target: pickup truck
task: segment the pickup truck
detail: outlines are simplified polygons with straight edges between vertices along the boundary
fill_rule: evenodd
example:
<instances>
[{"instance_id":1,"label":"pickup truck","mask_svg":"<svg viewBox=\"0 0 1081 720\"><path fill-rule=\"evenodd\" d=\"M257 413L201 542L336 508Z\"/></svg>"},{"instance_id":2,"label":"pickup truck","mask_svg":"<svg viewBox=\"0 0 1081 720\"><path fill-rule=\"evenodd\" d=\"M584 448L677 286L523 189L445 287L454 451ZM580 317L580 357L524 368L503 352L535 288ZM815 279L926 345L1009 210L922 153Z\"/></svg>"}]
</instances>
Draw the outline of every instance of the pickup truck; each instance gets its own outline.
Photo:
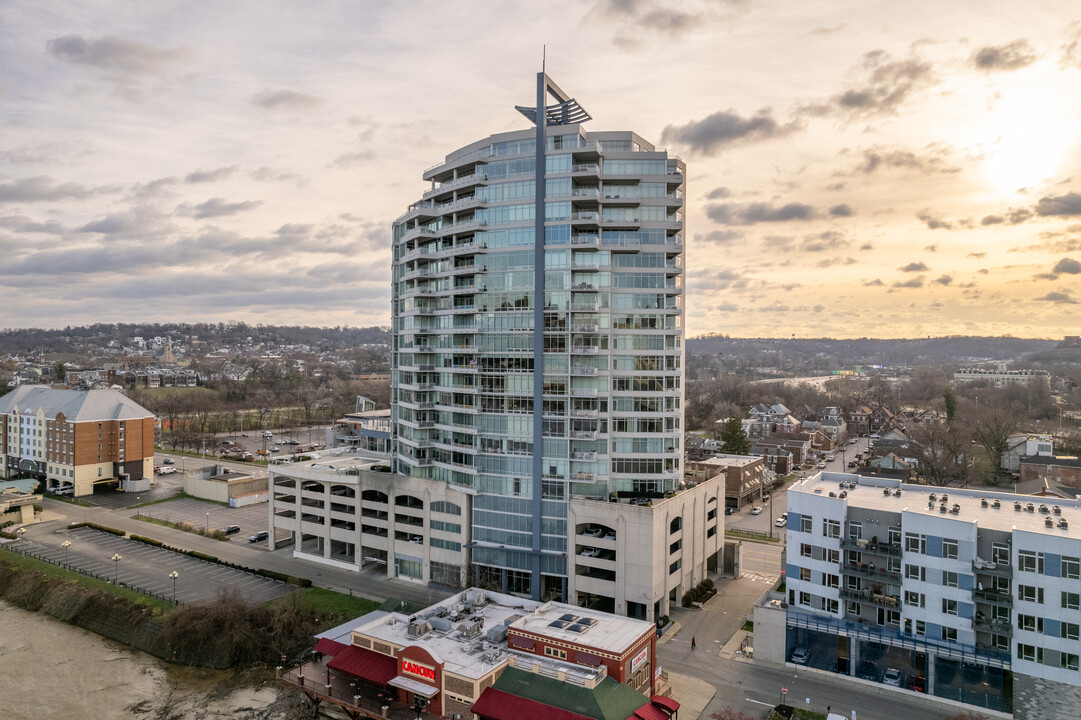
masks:
<instances>
[{"instance_id":1,"label":"pickup truck","mask_svg":"<svg viewBox=\"0 0 1081 720\"><path fill-rule=\"evenodd\" d=\"M172 466L162 465L155 468L155 473L160 475L171 474L176 473L176 468Z\"/></svg>"}]
</instances>

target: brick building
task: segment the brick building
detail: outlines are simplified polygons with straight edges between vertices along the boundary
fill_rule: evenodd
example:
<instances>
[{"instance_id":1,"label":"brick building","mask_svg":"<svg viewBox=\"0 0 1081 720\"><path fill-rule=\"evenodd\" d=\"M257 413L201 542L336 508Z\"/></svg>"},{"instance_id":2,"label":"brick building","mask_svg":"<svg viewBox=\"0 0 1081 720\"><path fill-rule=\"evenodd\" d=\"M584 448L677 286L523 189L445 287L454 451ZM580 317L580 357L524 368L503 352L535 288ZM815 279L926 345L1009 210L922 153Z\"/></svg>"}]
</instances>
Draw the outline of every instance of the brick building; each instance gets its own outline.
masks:
<instances>
[{"instance_id":1,"label":"brick building","mask_svg":"<svg viewBox=\"0 0 1081 720\"><path fill-rule=\"evenodd\" d=\"M7 479L21 474L40 478L50 490L71 486L76 496L93 494L94 484L149 479L153 474L154 438L154 415L114 389L84 390L60 389L42 385L24 385L0 398L0 473Z\"/></svg>"}]
</instances>

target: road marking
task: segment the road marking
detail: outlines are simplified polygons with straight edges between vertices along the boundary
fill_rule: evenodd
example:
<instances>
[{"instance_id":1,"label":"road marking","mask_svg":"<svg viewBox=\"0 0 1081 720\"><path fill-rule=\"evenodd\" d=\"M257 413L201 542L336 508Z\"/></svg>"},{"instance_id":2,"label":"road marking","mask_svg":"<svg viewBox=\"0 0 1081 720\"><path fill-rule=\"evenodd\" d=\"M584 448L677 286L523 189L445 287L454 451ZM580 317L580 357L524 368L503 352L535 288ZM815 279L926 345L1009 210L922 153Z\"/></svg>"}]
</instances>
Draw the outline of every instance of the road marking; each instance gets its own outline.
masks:
<instances>
[{"instance_id":1,"label":"road marking","mask_svg":"<svg viewBox=\"0 0 1081 720\"><path fill-rule=\"evenodd\" d=\"M765 706L769 707L773 707L776 705L771 703L759 701L749 698L745 698L745 701Z\"/></svg>"}]
</instances>

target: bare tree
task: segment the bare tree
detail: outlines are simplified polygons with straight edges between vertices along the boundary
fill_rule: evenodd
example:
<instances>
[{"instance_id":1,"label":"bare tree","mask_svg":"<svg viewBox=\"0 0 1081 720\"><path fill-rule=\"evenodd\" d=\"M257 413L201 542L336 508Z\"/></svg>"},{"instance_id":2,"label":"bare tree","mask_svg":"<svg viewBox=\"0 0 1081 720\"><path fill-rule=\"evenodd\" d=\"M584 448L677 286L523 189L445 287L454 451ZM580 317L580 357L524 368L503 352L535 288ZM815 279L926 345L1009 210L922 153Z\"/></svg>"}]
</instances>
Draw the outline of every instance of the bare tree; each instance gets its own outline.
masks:
<instances>
[{"instance_id":1,"label":"bare tree","mask_svg":"<svg viewBox=\"0 0 1081 720\"><path fill-rule=\"evenodd\" d=\"M944 423L933 422L915 424L910 433L910 437L915 445L913 451L919 462L917 473L931 485L944 486L952 483L967 484L969 461L966 453L970 444L970 437L964 428Z\"/></svg>"},{"instance_id":2,"label":"bare tree","mask_svg":"<svg viewBox=\"0 0 1081 720\"><path fill-rule=\"evenodd\" d=\"M985 405L971 415L969 426L973 438L986 452L996 474L1001 468L1002 460L1009 447L1009 438L1019 429L1019 420L1015 412L1006 408Z\"/></svg>"}]
</instances>

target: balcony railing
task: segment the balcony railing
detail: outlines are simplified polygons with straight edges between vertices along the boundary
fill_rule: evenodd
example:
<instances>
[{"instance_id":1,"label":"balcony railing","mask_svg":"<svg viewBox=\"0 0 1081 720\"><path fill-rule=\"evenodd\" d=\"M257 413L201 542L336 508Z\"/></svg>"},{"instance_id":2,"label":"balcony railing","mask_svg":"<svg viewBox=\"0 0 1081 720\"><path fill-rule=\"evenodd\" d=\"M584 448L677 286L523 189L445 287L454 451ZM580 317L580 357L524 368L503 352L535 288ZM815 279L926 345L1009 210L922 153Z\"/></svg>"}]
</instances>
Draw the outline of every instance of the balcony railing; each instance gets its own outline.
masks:
<instances>
[{"instance_id":1,"label":"balcony railing","mask_svg":"<svg viewBox=\"0 0 1081 720\"><path fill-rule=\"evenodd\" d=\"M878 543L874 543L862 540L841 539L841 548L846 550L888 556L901 557L902 549L900 545L894 545Z\"/></svg>"}]
</instances>

